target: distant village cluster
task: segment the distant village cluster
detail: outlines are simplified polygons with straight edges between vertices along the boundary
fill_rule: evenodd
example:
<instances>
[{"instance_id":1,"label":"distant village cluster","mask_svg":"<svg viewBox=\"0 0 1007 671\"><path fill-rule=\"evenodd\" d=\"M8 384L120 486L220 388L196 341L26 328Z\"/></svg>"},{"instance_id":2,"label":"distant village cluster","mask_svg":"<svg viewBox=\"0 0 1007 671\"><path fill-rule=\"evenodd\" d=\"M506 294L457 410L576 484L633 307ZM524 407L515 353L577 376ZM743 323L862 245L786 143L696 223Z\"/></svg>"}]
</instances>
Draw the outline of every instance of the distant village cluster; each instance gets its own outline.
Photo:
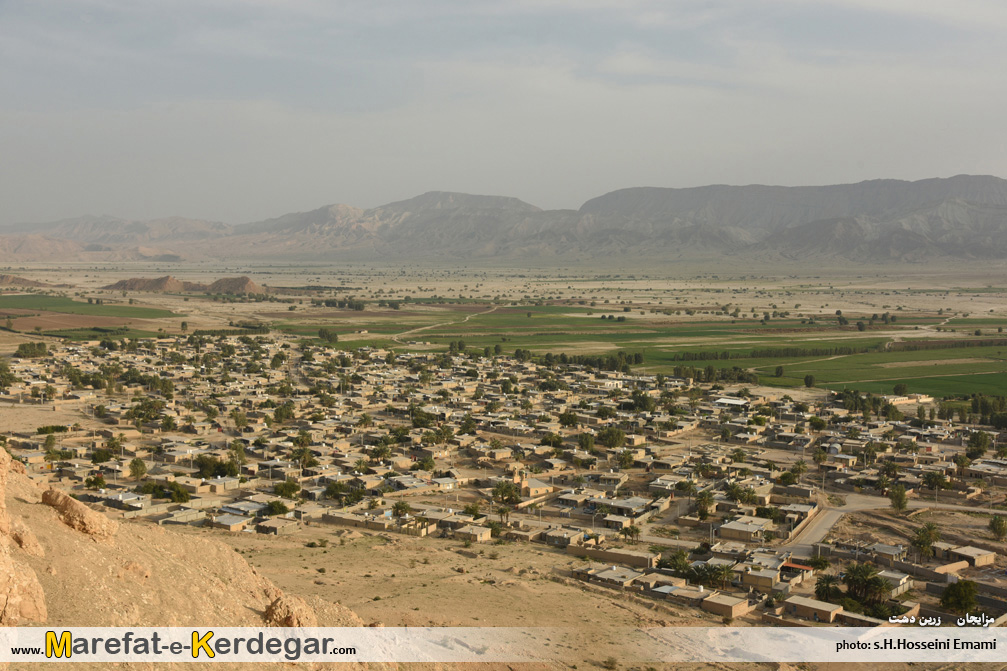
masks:
<instances>
[{"instance_id":1,"label":"distant village cluster","mask_svg":"<svg viewBox=\"0 0 1007 671\"><path fill-rule=\"evenodd\" d=\"M947 542L933 525L920 525L918 537L905 544L827 538L843 507L836 497L874 497L902 514L928 503L994 512L993 488L1007 486L1007 457L997 430L972 416L957 422L930 397L906 394L877 397L812 390L800 400L768 389L694 382L691 378L613 371L454 346L446 353L403 353L365 347L351 352L274 334L70 343L24 348L0 374L1 403L53 407L53 417L79 417L6 434L6 448L36 477L114 516L160 524L201 525L233 533L288 534L314 524L451 540L471 554L492 543L527 543L565 555L555 578L702 609L726 620L748 616L779 624L881 625L896 617L927 617L981 607L1001 621L1007 610L1007 591L990 578L1007 528L991 520L992 541Z\"/></svg>"}]
</instances>

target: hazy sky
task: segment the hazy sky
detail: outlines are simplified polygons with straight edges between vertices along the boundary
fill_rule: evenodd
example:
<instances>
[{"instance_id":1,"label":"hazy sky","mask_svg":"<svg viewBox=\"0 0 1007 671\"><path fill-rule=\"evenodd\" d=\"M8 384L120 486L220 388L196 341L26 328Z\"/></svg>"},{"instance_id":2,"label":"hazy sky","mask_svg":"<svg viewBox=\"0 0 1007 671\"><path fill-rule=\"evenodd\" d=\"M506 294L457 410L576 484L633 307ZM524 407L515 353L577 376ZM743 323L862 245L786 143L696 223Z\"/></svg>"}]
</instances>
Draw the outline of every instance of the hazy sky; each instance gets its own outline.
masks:
<instances>
[{"instance_id":1,"label":"hazy sky","mask_svg":"<svg viewBox=\"0 0 1007 671\"><path fill-rule=\"evenodd\" d=\"M434 190L511 195L543 207L578 207L587 198L627 186L691 186L712 183L820 184L884 177L911 179L965 173L1007 175L1007 40L1007 4L1001 0L741 0L735 2L598 0L357 0L0 0L0 223L49 220L87 213L142 218L176 215L244 222L339 202L368 207Z\"/></svg>"}]
</instances>

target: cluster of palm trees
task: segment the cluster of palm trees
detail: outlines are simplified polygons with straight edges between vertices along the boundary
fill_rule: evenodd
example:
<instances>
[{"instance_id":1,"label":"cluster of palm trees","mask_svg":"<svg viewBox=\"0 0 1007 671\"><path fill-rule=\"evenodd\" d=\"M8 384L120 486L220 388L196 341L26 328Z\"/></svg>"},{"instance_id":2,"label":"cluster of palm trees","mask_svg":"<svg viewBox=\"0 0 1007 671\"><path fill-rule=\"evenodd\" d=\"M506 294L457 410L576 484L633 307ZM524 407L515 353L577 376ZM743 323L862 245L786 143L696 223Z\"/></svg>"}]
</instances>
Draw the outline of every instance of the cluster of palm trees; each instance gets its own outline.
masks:
<instances>
[{"instance_id":1,"label":"cluster of palm trees","mask_svg":"<svg viewBox=\"0 0 1007 671\"><path fill-rule=\"evenodd\" d=\"M846 596L865 605L873 605L881 603L888 599L892 590L892 586L888 580L880 576L877 567L867 563L852 563L847 568L841 580L838 576L831 574L820 575L815 586L815 595L817 599L824 601L837 601L843 597L843 593L840 588L840 584L846 585Z\"/></svg>"},{"instance_id":2,"label":"cluster of palm trees","mask_svg":"<svg viewBox=\"0 0 1007 671\"><path fill-rule=\"evenodd\" d=\"M685 576L691 583L712 586L719 586L726 589L733 580L735 575L733 568L730 564L702 564L697 566L690 566Z\"/></svg>"},{"instance_id":3,"label":"cluster of palm trees","mask_svg":"<svg viewBox=\"0 0 1007 671\"><path fill-rule=\"evenodd\" d=\"M937 494L940 489L946 489L950 486L942 472L936 471L929 471L923 474L922 483L925 487L934 491L935 501L937 500Z\"/></svg>"},{"instance_id":4,"label":"cluster of palm trees","mask_svg":"<svg viewBox=\"0 0 1007 671\"><path fill-rule=\"evenodd\" d=\"M892 586L888 580L880 576L876 566L866 563L852 563L847 568L843 580L849 596L862 603L871 604L883 602L891 595Z\"/></svg>"},{"instance_id":5,"label":"cluster of palm trees","mask_svg":"<svg viewBox=\"0 0 1007 671\"><path fill-rule=\"evenodd\" d=\"M492 492L492 497L494 501L503 504L515 504L521 502L521 490L515 482L507 480L500 480L495 485Z\"/></svg>"},{"instance_id":6,"label":"cluster of palm trees","mask_svg":"<svg viewBox=\"0 0 1007 671\"><path fill-rule=\"evenodd\" d=\"M620 535L634 543L638 541L642 532L639 526L633 525L623 526L619 531Z\"/></svg>"},{"instance_id":7,"label":"cluster of palm trees","mask_svg":"<svg viewBox=\"0 0 1007 671\"><path fill-rule=\"evenodd\" d=\"M735 572L732 565L727 563L719 564L701 564L694 566L690 564L687 553L683 550L679 550L668 557L663 557L658 563L658 568L669 569L678 576L685 578L692 584L726 587L734 580Z\"/></svg>"},{"instance_id":8,"label":"cluster of palm trees","mask_svg":"<svg viewBox=\"0 0 1007 671\"><path fill-rule=\"evenodd\" d=\"M747 504L754 504L757 500L757 495L755 489L750 487L745 488L733 482L728 484L725 490L726 496L732 501Z\"/></svg>"}]
</instances>

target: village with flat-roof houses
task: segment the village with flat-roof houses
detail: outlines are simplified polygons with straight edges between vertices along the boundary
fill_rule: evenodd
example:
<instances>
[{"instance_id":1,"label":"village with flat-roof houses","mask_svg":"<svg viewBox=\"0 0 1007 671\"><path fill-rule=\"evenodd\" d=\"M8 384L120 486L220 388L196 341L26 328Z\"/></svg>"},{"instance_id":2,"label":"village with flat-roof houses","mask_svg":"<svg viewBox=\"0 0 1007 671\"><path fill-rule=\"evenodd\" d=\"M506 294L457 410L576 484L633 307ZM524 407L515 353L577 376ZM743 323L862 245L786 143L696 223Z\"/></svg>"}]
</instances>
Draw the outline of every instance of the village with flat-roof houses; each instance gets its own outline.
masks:
<instances>
[{"instance_id":1,"label":"village with flat-roof houses","mask_svg":"<svg viewBox=\"0 0 1007 671\"><path fill-rule=\"evenodd\" d=\"M1007 530L994 528L1007 482L1007 450L981 403L967 416L953 417L932 398L920 395L877 396L812 390L797 399L778 389L694 382L691 378L633 373L628 364L609 370L451 344L449 351L408 353L365 347L351 351L316 345L276 333L47 344L9 362L0 403L78 418L5 433L5 446L35 480L58 488L115 518L149 524L199 526L233 534L287 535L309 526L421 537L474 557L492 544L520 544L555 555L554 578L711 614L729 622L739 617L779 625L881 626L898 617L952 617L962 585L979 585L967 607L980 607L1001 622L1007 614L1007 588L999 584L1005 561L998 550ZM991 541L913 519L926 511L991 514ZM890 508L897 510L905 528L878 528L844 536L844 515Z\"/></svg>"}]
</instances>

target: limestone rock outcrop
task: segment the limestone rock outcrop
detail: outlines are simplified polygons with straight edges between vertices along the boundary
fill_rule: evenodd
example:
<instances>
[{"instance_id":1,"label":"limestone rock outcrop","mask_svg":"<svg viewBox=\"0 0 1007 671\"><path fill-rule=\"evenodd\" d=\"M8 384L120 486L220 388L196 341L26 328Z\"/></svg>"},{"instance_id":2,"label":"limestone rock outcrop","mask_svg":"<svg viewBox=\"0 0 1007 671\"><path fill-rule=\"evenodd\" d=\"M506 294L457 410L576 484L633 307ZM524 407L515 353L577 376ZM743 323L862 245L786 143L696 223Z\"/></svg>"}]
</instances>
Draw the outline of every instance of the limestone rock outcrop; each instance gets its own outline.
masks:
<instances>
[{"instance_id":1,"label":"limestone rock outcrop","mask_svg":"<svg viewBox=\"0 0 1007 671\"><path fill-rule=\"evenodd\" d=\"M265 615L265 621L268 626L297 627L314 627L318 625L316 615L312 608L300 597L285 594L274 599L267 609Z\"/></svg>"},{"instance_id":2,"label":"limestone rock outcrop","mask_svg":"<svg viewBox=\"0 0 1007 671\"><path fill-rule=\"evenodd\" d=\"M11 458L4 449L0 449L0 626L16 626L34 622L43 622L47 617L47 612L43 589L33 569L15 561L11 553L11 524L5 504L8 475L11 470Z\"/></svg>"},{"instance_id":3,"label":"limestone rock outcrop","mask_svg":"<svg viewBox=\"0 0 1007 671\"><path fill-rule=\"evenodd\" d=\"M16 545L29 555L36 557L45 557L45 551L29 527L28 527L20 520L14 520L11 524L11 538Z\"/></svg>"},{"instance_id":4,"label":"limestone rock outcrop","mask_svg":"<svg viewBox=\"0 0 1007 671\"><path fill-rule=\"evenodd\" d=\"M61 491L54 489L49 489L43 493L42 502L54 508L59 514L60 520L69 527L100 540L110 539L118 531L118 524L100 513L90 509L85 505Z\"/></svg>"}]
</instances>

